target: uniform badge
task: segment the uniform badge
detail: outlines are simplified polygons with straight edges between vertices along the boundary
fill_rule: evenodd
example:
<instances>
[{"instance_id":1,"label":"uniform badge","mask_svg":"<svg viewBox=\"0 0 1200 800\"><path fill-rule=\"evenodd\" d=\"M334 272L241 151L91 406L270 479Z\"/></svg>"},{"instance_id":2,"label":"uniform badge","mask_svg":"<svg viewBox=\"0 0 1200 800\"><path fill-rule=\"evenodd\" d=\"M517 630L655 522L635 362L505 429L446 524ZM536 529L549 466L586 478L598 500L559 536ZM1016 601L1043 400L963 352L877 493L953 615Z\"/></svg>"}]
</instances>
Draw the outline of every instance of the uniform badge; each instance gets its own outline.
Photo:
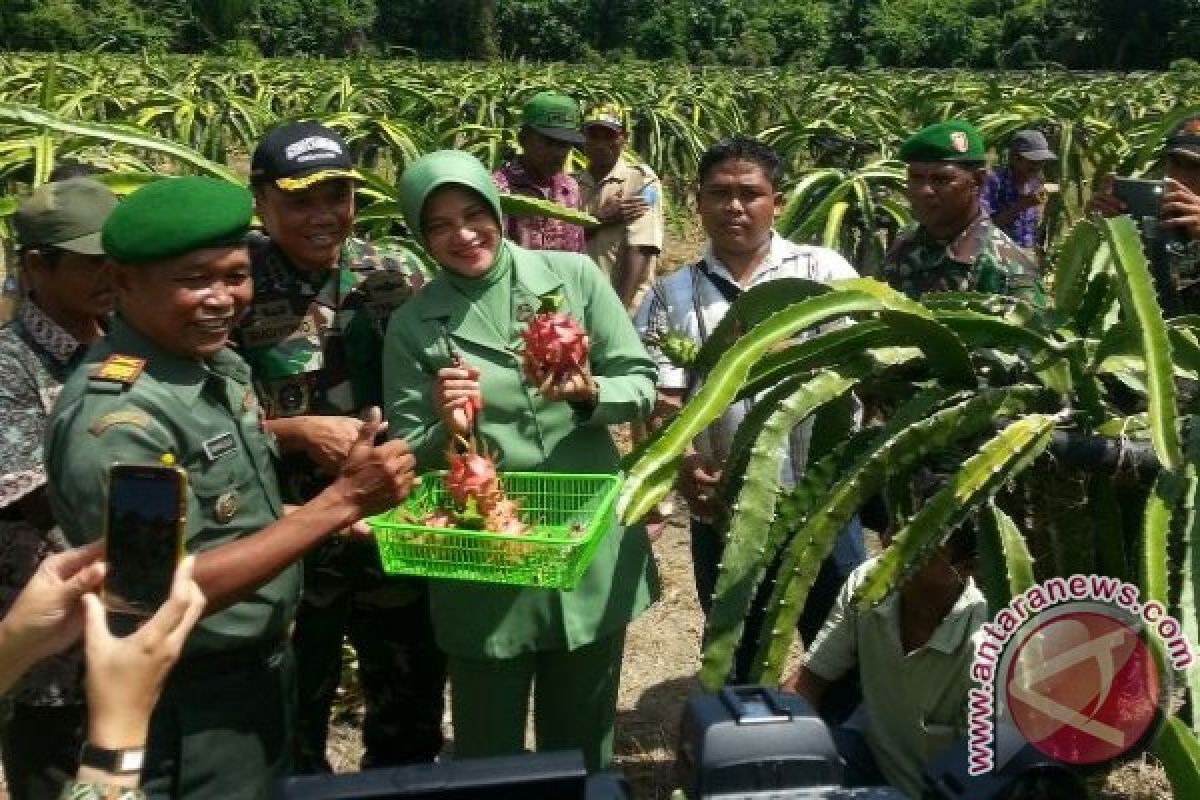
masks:
<instances>
[{"instance_id":1,"label":"uniform badge","mask_svg":"<svg viewBox=\"0 0 1200 800\"><path fill-rule=\"evenodd\" d=\"M223 524L227 523L232 520L239 510L239 498L236 489L222 494L217 499L214 505L214 517L217 522Z\"/></svg>"},{"instance_id":2,"label":"uniform badge","mask_svg":"<svg viewBox=\"0 0 1200 800\"><path fill-rule=\"evenodd\" d=\"M231 432L227 432L211 438L202 443L203 449L209 462L214 462L220 458L233 452L237 449L235 438Z\"/></svg>"},{"instance_id":3,"label":"uniform badge","mask_svg":"<svg viewBox=\"0 0 1200 800\"><path fill-rule=\"evenodd\" d=\"M256 408L256 397L254 391L250 389L247 389L244 394L242 403L243 411L250 411Z\"/></svg>"},{"instance_id":4,"label":"uniform badge","mask_svg":"<svg viewBox=\"0 0 1200 800\"><path fill-rule=\"evenodd\" d=\"M951 145L956 152L961 153L966 153L969 148L969 144L967 134L961 131L952 131L950 134Z\"/></svg>"},{"instance_id":5,"label":"uniform badge","mask_svg":"<svg viewBox=\"0 0 1200 800\"><path fill-rule=\"evenodd\" d=\"M534 312L533 308L527 303L521 303L517 308L515 313L517 321L525 323L529 321L533 316Z\"/></svg>"},{"instance_id":6,"label":"uniform badge","mask_svg":"<svg viewBox=\"0 0 1200 800\"><path fill-rule=\"evenodd\" d=\"M94 370L92 377L97 379L129 385L133 384L145 368L146 360L130 356L118 354L112 354Z\"/></svg>"},{"instance_id":7,"label":"uniform badge","mask_svg":"<svg viewBox=\"0 0 1200 800\"><path fill-rule=\"evenodd\" d=\"M128 425L144 429L148 427L150 419L146 413L133 409L125 409L108 413L94 419L88 427L88 432L94 436L100 436L110 428L120 425Z\"/></svg>"}]
</instances>

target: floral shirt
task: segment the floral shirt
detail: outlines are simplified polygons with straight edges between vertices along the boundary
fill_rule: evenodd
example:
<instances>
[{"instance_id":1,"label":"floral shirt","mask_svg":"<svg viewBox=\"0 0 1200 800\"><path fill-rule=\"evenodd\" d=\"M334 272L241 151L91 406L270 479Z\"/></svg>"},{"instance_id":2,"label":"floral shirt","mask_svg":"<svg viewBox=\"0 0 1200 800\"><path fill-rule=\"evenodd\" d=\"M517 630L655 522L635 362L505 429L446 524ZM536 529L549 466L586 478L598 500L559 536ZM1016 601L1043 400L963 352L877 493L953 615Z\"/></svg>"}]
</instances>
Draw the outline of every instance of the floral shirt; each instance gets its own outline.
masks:
<instances>
[{"instance_id":1,"label":"floral shirt","mask_svg":"<svg viewBox=\"0 0 1200 800\"><path fill-rule=\"evenodd\" d=\"M15 503L46 485L42 441L48 417L64 381L78 364L87 348L47 316L32 300L26 299L18 310L14 321L0 329L0 426L0 615L5 614L44 558L69 547L58 526L46 531L23 519ZM22 704L58 706L83 703L81 650L74 648L65 654L40 662L18 683L12 697Z\"/></svg>"},{"instance_id":2,"label":"floral shirt","mask_svg":"<svg viewBox=\"0 0 1200 800\"><path fill-rule=\"evenodd\" d=\"M504 235L524 248L538 250L555 250L584 253L587 249L583 227L543 217L507 215ZM493 181L502 193L519 194L552 201L574 209L582 208L581 190L576 180L564 172L559 172L547 182L539 182L515 159L492 174Z\"/></svg>"},{"instance_id":3,"label":"floral shirt","mask_svg":"<svg viewBox=\"0 0 1200 800\"><path fill-rule=\"evenodd\" d=\"M1035 193L1042 188L1042 182L1036 178L1029 181L1023 186L1018 185L1011 170L1006 167L989 172L979 200L985 214L993 216L1014 204L1021 196ZM1040 218L1040 209L1034 206L1022 210L1011 223L1001 228L1015 243L1024 248L1031 248L1035 246Z\"/></svg>"}]
</instances>

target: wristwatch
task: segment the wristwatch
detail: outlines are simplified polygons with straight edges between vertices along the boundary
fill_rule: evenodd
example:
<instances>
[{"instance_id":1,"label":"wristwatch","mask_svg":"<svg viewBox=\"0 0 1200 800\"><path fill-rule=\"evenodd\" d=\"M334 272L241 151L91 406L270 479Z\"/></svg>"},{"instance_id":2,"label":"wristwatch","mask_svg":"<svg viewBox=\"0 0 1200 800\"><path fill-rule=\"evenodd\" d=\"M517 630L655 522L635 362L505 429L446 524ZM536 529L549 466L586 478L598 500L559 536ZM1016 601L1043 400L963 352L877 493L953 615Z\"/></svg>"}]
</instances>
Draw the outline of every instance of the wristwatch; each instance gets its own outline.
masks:
<instances>
[{"instance_id":1,"label":"wristwatch","mask_svg":"<svg viewBox=\"0 0 1200 800\"><path fill-rule=\"evenodd\" d=\"M80 765L117 775L123 775L141 773L145 758L145 747L118 749L109 749L96 746L85 742L81 750Z\"/></svg>"}]
</instances>

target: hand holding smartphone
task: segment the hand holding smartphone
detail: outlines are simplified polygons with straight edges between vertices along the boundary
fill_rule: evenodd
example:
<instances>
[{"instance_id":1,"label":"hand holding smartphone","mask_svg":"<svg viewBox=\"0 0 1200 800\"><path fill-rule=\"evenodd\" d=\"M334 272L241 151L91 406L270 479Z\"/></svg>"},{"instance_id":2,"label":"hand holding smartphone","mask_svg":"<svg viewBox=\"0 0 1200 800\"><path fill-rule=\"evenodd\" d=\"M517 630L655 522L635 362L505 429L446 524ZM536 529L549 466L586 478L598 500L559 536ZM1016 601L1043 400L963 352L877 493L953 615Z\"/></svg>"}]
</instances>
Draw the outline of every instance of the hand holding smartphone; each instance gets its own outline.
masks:
<instances>
[{"instance_id":1,"label":"hand holding smartphone","mask_svg":"<svg viewBox=\"0 0 1200 800\"><path fill-rule=\"evenodd\" d=\"M103 594L104 604L112 616L136 623L154 614L169 596L176 567L182 557L186 517L187 473L178 467L159 464L153 465L115 464L110 468L104 537L107 568Z\"/></svg>"},{"instance_id":2,"label":"hand holding smartphone","mask_svg":"<svg viewBox=\"0 0 1200 800\"><path fill-rule=\"evenodd\" d=\"M1148 218L1155 218L1159 217L1164 187L1162 181L1123 177L1116 177L1113 181L1113 194L1125 204L1126 212L1135 219Z\"/></svg>"}]
</instances>

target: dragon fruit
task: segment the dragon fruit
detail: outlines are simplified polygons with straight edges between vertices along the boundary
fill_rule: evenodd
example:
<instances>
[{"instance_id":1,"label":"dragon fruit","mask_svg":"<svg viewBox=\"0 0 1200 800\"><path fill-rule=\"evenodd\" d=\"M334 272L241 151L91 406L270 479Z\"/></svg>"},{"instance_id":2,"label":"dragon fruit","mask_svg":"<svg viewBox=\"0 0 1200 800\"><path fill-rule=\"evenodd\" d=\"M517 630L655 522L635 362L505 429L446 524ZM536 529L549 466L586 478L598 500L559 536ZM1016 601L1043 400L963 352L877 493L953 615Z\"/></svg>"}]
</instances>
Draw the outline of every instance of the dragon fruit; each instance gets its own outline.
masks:
<instances>
[{"instance_id":1,"label":"dragon fruit","mask_svg":"<svg viewBox=\"0 0 1200 800\"><path fill-rule=\"evenodd\" d=\"M475 451L474 447L469 444L464 452L451 451L448 455L448 470L446 478L446 489L457 510L452 514L458 524L469 529L483 529L492 532L510 534L524 534L531 529L519 519L520 509L516 502L506 496L502 488L493 458Z\"/></svg>"},{"instance_id":2,"label":"dragon fruit","mask_svg":"<svg viewBox=\"0 0 1200 800\"><path fill-rule=\"evenodd\" d=\"M433 528L448 528L452 527L454 521L450 514L444 510L440 509L436 509L422 516L420 523L422 526Z\"/></svg>"},{"instance_id":3,"label":"dragon fruit","mask_svg":"<svg viewBox=\"0 0 1200 800\"><path fill-rule=\"evenodd\" d=\"M482 508L485 499L499 492L499 483L494 460L488 456L472 451L462 453L452 453L448 459L448 472L446 478L446 488L455 504L460 507L465 507L469 499L474 499Z\"/></svg>"},{"instance_id":4,"label":"dragon fruit","mask_svg":"<svg viewBox=\"0 0 1200 800\"><path fill-rule=\"evenodd\" d=\"M573 317L561 312L542 312L533 317L521 335L524 343L523 355L527 366L539 373L551 375L554 379L561 379L568 374L582 370L588 362L589 339L585 331Z\"/></svg>"},{"instance_id":5,"label":"dragon fruit","mask_svg":"<svg viewBox=\"0 0 1200 800\"><path fill-rule=\"evenodd\" d=\"M484 521L484 528L489 531L497 533L518 535L526 533L529 528L519 519L519 508L514 501L506 497L502 497L494 501L487 510Z\"/></svg>"}]
</instances>

